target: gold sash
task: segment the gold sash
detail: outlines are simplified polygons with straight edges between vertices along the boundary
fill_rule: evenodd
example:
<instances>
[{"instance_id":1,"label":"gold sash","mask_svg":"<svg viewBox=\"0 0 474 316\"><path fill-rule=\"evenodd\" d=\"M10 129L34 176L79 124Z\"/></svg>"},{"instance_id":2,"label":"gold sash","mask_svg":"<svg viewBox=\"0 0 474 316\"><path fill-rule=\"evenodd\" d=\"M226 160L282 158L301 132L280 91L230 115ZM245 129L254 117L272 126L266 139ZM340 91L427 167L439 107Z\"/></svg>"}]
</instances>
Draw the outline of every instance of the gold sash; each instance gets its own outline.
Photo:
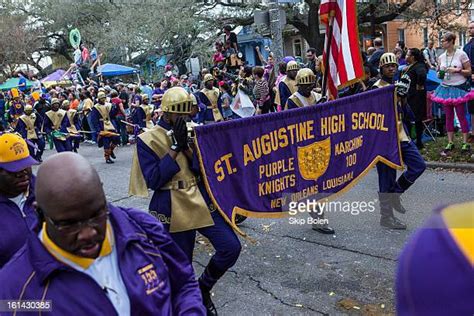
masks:
<instances>
[{"instance_id":1,"label":"gold sash","mask_svg":"<svg viewBox=\"0 0 474 316\"><path fill-rule=\"evenodd\" d=\"M61 126L62 121L64 118L66 114L66 111L62 109L57 109L59 110L55 112L51 110L47 112L46 113L46 114L52 123L54 131L55 130L59 130Z\"/></svg>"},{"instance_id":2,"label":"gold sash","mask_svg":"<svg viewBox=\"0 0 474 316\"><path fill-rule=\"evenodd\" d=\"M75 115L77 114L77 111L73 109L71 109L67 111L67 116L69 120L71 126L67 128L68 132L72 134L79 134L75 125L74 122Z\"/></svg>"},{"instance_id":3,"label":"gold sash","mask_svg":"<svg viewBox=\"0 0 474 316\"><path fill-rule=\"evenodd\" d=\"M210 90L206 88L205 88L200 91L208 98L211 104L212 105L207 107L208 109L217 107L219 95L219 90L216 88L214 88Z\"/></svg>"},{"instance_id":4,"label":"gold sash","mask_svg":"<svg viewBox=\"0 0 474 316\"><path fill-rule=\"evenodd\" d=\"M297 91L297 89L296 81L292 80L285 76L284 80L283 80L279 83L284 82L290 90L292 95L293 94ZM275 104L279 105L283 108L285 108L286 104L281 104L281 100L279 88L277 85L275 88Z\"/></svg>"},{"instance_id":5,"label":"gold sash","mask_svg":"<svg viewBox=\"0 0 474 316\"><path fill-rule=\"evenodd\" d=\"M310 97L308 98L304 97L300 95L300 97L297 96L297 92L293 93L289 98L290 99L299 107L303 107L305 106L302 102L300 98L302 98L310 105L315 105L319 100L321 97L320 95L313 91L312 90ZM288 109L288 102L285 106L285 109Z\"/></svg>"},{"instance_id":6,"label":"gold sash","mask_svg":"<svg viewBox=\"0 0 474 316\"><path fill-rule=\"evenodd\" d=\"M150 129L154 127L152 120L153 109L151 105L142 105L144 104L140 105L140 106L144 112L146 117L145 116L146 128Z\"/></svg>"},{"instance_id":7,"label":"gold sash","mask_svg":"<svg viewBox=\"0 0 474 316\"><path fill-rule=\"evenodd\" d=\"M171 180L160 189L163 190L170 190L171 196L171 210L170 233L181 232L210 226L214 225L209 209L199 189L195 175L191 172L188 160L183 153L178 153L176 160L180 170ZM155 126L151 130L141 134L139 137L147 146L155 152L160 159L163 159L168 152L171 145L171 141L170 137L166 135L167 131L160 126ZM148 197L148 191L144 177L140 167L137 152L135 148L132 164L129 188L129 194L144 197Z\"/></svg>"},{"instance_id":8,"label":"gold sash","mask_svg":"<svg viewBox=\"0 0 474 316\"><path fill-rule=\"evenodd\" d=\"M111 104L99 105L101 104L97 104L93 107L98 111L102 118L101 121L103 121L103 131L111 131L116 132L115 128L110 120L110 113L112 106Z\"/></svg>"},{"instance_id":9,"label":"gold sash","mask_svg":"<svg viewBox=\"0 0 474 316\"><path fill-rule=\"evenodd\" d=\"M24 123L26 127L27 133L27 139L38 139L37 133L36 133L35 129L36 115L33 113L30 115L23 114L20 118Z\"/></svg>"}]
</instances>

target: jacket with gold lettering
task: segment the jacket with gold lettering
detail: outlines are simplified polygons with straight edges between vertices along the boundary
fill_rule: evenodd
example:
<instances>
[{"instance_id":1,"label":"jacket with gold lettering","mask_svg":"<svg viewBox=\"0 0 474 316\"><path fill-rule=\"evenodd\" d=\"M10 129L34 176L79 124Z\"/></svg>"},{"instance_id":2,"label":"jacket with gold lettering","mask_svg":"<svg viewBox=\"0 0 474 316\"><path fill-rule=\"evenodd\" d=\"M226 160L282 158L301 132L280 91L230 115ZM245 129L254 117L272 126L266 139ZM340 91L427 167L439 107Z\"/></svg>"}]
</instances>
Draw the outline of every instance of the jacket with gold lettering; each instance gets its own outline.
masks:
<instances>
[{"instance_id":1,"label":"jacket with gold lettering","mask_svg":"<svg viewBox=\"0 0 474 316\"><path fill-rule=\"evenodd\" d=\"M17 124L15 128L15 132L19 133L22 137L22 138L30 140L35 140L42 137L40 132L42 128L43 123L40 116L34 113L30 114L31 115L24 114L20 117Z\"/></svg>"},{"instance_id":2,"label":"jacket with gold lettering","mask_svg":"<svg viewBox=\"0 0 474 316\"><path fill-rule=\"evenodd\" d=\"M150 213L159 219L163 224L168 225L171 233L191 230L214 225L210 212L215 210L201 178L197 156L190 162L183 152L178 153L176 160L172 159L168 153L172 144L171 137L166 134L172 127L161 119L157 126L139 136L137 140L137 148L133 158L129 194L148 197L148 188L154 191L149 207Z\"/></svg>"}]
</instances>

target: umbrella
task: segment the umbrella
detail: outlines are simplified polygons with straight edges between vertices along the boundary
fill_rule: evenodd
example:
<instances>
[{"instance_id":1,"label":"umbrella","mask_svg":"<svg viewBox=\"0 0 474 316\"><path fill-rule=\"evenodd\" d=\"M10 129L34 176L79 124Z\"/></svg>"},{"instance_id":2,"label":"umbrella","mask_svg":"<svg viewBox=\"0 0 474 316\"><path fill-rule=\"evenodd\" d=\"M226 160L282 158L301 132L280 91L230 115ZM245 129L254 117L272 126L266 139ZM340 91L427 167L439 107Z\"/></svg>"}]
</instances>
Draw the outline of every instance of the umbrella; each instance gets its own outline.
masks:
<instances>
[{"instance_id":1,"label":"umbrella","mask_svg":"<svg viewBox=\"0 0 474 316\"><path fill-rule=\"evenodd\" d=\"M134 68L116 64L111 64L107 63L98 67L98 74L104 76L119 76L123 75L136 74L140 71Z\"/></svg>"},{"instance_id":2,"label":"umbrella","mask_svg":"<svg viewBox=\"0 0 474 316\"><path fill-rule=\"evenodd\" d=\"M429 91L435 90L437 87L442 81L442 80L437 77L437 72L433 70L429 70L427 75L426 84L426 90Z\"/></svg>"},{"instance_id":3,"label":"umbrella","mask_svg":"<svg viewBox=\"0 0 474 316\"><path fill-rule=\"evenodd\" d=\"M19 78L11 78L7 80L2 84L0 86L0 90L5 91L6 91L10 90L14 88L18 88L19 84ZM27 79L26 82L26 87L27 89L31 88L33 84L31 81Z\"/></svg>"}]
</instances>

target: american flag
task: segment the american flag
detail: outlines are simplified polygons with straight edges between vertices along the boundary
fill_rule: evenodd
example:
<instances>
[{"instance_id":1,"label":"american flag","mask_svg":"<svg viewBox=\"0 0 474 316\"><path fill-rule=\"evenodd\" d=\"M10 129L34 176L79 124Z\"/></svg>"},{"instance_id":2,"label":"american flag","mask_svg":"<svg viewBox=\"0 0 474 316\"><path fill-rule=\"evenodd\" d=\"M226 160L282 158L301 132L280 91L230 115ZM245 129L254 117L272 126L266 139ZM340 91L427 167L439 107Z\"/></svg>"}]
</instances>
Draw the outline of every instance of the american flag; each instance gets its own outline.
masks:
<instances>
[{"instance_id":1,"label":"american flag","mask_svg":"<svg viewBox=\"0 0 474 316\"><path fill-rule=\"evenodd\" d=\"M359 45L359 38L357 16L356 0L321 0L319 12L321 23L326 24L326 36L325 47L323 55L323 65L326 65L326 54L328 42L328 36L332 36L329 57L329 73L327 83L330 98L337 98L337 93L338 89L352 84L364 77L364 70ZM330 34L330 24L332 17L334 17L332 34Z\"/></svg>"}]
</instances>

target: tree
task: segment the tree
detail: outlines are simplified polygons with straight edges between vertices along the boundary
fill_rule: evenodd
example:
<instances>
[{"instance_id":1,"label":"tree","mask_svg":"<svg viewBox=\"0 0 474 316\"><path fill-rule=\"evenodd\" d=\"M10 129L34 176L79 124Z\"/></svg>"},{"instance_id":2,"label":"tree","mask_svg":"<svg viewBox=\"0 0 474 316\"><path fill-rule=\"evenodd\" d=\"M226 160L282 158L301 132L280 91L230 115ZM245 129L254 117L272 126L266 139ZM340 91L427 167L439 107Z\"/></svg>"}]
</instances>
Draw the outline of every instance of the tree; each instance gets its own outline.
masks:
<instances>
[{"instance_id":1,"label":"tree","mask_svg":"<svg viewBox=\"0 0 474 316\"><path fill-rule=\"evenodd\" d=\"M24 17L10 14L6 15L2 14L0 17L0 45L1 49L0 54L0 69L4 76L11 76L20 64L28 64L35 65L38 61L33 61L33 53L38 50L40 43L38 40L38 34L31 30L27 21Z\"/></svg>"},{"instance_id":2,"label":"tree","mask_svg":"<svg viewBox=\"0 0 474 316\"><path fill-rule=\"evenodd\" d=\"M285 9L287 16L287 23L295 27L311 47L315 47L319 55L321 54L324 46L324 34L321 34L319 19L319 14L320 0L305 0L300 4L292 4L280 5ZM407 0L401 5L386 5L387 0L372 0L368 3L363 3L359 4L359 23L365 23L372 22L376 24L381 24L394 19L398 16L406 11L416 0ZM253 9L265 9L260 0L252 0L254 1L239 2L207 1L206 8L224 8L231 9L221 14L219 18L226 23L237 25L249 25L253 23ZM209 10L203 10L205 13Z\"/></svg>"}]
</instances>

